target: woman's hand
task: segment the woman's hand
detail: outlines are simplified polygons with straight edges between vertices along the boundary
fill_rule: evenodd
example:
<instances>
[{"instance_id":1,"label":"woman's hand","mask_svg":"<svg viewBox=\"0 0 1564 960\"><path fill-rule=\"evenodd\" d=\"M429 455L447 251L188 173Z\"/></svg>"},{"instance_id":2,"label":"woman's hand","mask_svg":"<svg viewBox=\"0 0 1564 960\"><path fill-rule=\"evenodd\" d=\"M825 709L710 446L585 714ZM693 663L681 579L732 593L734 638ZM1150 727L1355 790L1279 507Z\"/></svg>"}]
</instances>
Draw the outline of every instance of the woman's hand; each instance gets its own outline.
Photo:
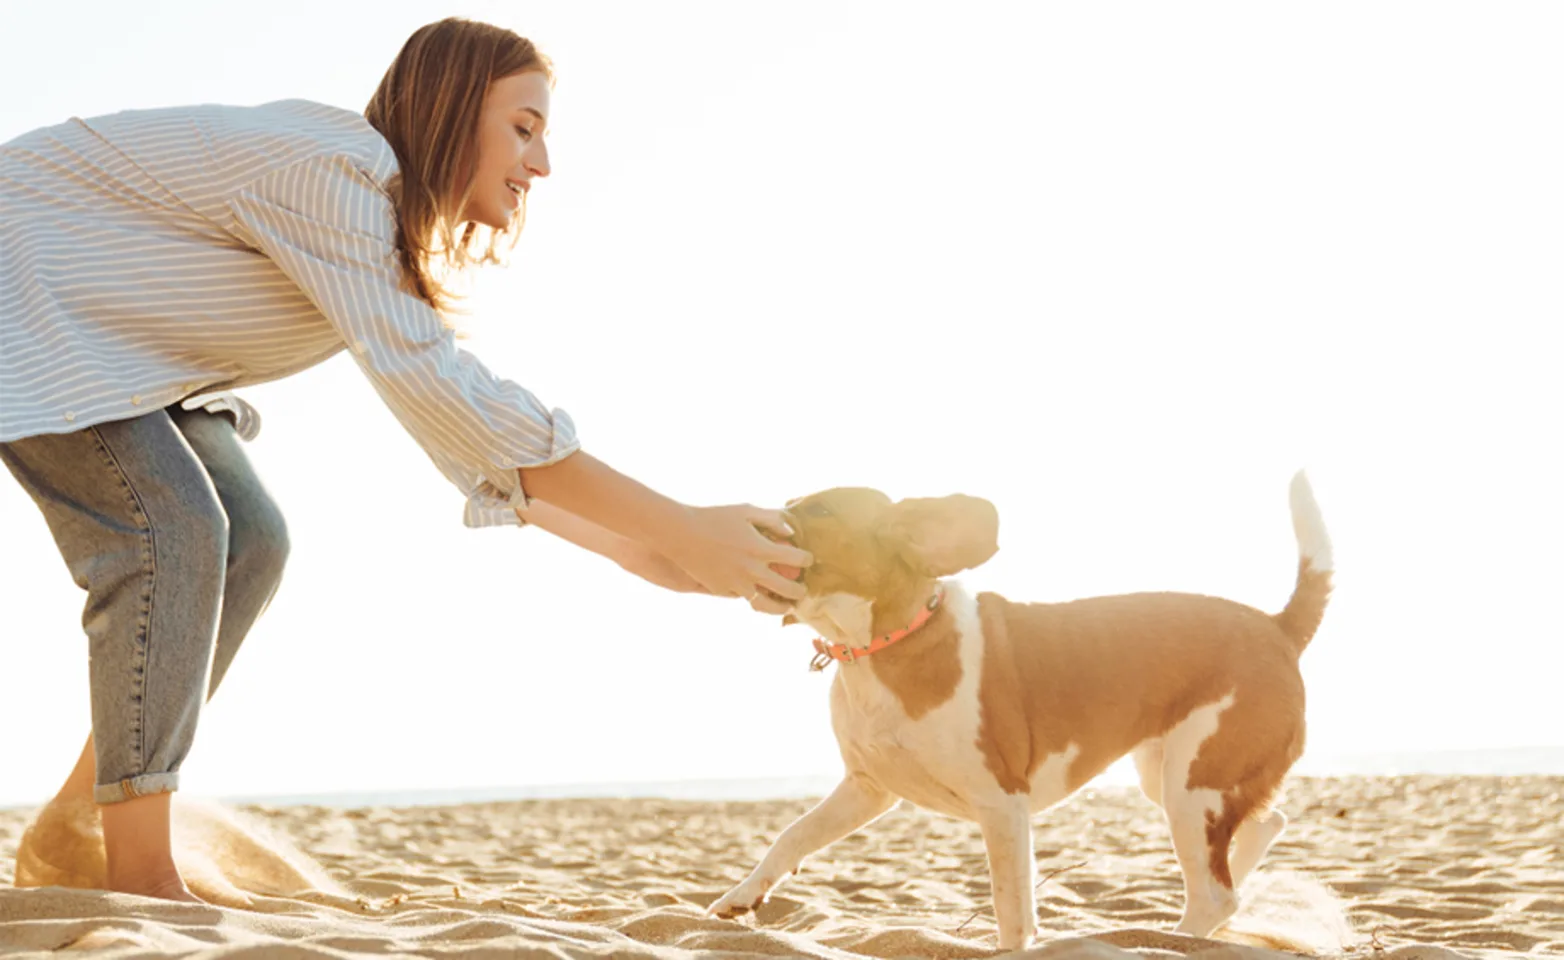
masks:
<instances>
[{"instance_id":1,"label":"woman's hand","mask_svg":"<svg viewBox=\"0 0 1564 960\"><path fill-rule=\"evenodd\" d=\"M783 539L793 534L780 512L743 504L726 506L686 508L686 522L680 525L662 546L668 557L713 595L745 597L755 609L773 613L785 613L789 602L805 597L804 585L773 569L773 564L801 570L813 561L808 553L788 543L775 541L761 532L762 528ZM769 599L763 590L775 595Z\"/></svg>"},{"instance_id":2,"label":"woman's hand","mask_svg":"<svg viewBox=\"0 0 1564 960\"><path fill-rule=\"evenodd\" d=\"M763 589L748 601L751 608L758 612L771 615L782 616L792 611L794 604L790 601L786 601L776 597Z\"/></svg>"},{"instance_id":3,"label":"woman's hand","mask_svg":"<svg viewBox=\"0 0 1564 960\"><path fill-rule=\"evenodd\" d=\"M621 568L652 584L674 592L710 595L709 591L693 577L664 555L643 547L639 547L624 556L616 558ZM777 598L765 591L761 591L749 600L750 607L758 612L774 615L784 615L792 609L792 603Z\"/></svg>"}]
</instances>

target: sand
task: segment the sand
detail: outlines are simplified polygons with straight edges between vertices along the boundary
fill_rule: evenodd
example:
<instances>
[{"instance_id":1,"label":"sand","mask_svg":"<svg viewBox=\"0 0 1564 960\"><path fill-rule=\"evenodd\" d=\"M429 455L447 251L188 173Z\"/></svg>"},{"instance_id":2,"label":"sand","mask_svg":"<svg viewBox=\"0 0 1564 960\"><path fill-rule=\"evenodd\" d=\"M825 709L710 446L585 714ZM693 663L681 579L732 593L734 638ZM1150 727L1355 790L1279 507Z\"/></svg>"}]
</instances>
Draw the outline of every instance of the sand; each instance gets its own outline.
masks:
<instances>
[{"instance_id":1,"label":"sand","mask_svg":"<svg viewBox=\"0 0 1564 960\"><path fill-rule=\"evenodd\" d=\"M205 895L246 907L171 904L65 886L13 889L12 882L79 885L102 867L91 821L62 816L39 826L17 865L18 844L37 810L0 811L0 955L86 950L96 956L275 957L988 957L996 954L985 859L976 827L905 807L810 859L757 916L731 922L708 918L703 908L745 875L782 828L810 805L808 801L696 802L638 799L513 802L406 808L242 807L231 817L221 808L181 802L182 866ZM1039 881L1039 939L1023 956L1089 960L1192 956L1210 960L1277 960L1280 946L1316 956L1398 959L1564 955L1564 777L1294 779L1282 807L1293 822L1246 891L1247 905L1219 942L1172 935L1182 902L1181 881L1157 810L1130 788L1091 789L1034 822Z\"/></svg>"}]
</instances>

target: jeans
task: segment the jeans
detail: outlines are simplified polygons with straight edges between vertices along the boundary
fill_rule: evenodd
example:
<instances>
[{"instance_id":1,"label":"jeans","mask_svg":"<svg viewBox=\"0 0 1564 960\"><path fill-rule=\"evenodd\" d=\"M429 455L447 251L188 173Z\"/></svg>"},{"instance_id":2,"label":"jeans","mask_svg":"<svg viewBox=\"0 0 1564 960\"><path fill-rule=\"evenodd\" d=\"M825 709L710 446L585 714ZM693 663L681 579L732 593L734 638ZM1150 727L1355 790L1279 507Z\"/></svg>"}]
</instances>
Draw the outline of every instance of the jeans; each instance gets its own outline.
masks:
<instances>
[{"instance_id":1,"label":"jeans","mask_svg":"<svg viewBox=\"0 0 1564 960\"><path fill-rule=\"evenodd\" d=\"M82 621L87 637L96 771L94 800L105 804L178 789L178 771L190 750L203 704L220 684L247 632L275 593L288 552L286 529L279 510L254 473L231 422L221 415L173 406L135 419L101 424L71 433L29 437L0 445L0 458L40 507L72 578L88 594Z\"/></svg>"}]
</instances>

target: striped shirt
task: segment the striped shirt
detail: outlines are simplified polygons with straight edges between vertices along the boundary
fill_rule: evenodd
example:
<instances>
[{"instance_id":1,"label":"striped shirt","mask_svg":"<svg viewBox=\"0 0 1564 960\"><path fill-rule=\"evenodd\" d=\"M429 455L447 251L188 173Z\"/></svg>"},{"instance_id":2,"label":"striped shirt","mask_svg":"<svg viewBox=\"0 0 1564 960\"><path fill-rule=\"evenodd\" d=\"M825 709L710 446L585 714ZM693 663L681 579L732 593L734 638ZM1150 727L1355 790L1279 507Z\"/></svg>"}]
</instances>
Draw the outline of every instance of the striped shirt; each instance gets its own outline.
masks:
<instances>
[{"instance_id":1,"label":"striped shirt","mask_svg":"<svg viewBox=\"0 0 1564 960\"><path fill-rule=\"evenodd\" d=\"M316 365L346 348L386 405L468 502L464 520L470 527L518 522L513 508L524 504L516 468L550 464L578 449L572 421L459 349L437 311L399 286L394 212L385 186L398 169L393 149L359 114L297 99L253 107L203 106L124 112L35 130L0 146L0 442L130 418L179 402L227 412L252 437L258 421L249 406L224 390L275 380Z\"/></svg>"}]
</instances>

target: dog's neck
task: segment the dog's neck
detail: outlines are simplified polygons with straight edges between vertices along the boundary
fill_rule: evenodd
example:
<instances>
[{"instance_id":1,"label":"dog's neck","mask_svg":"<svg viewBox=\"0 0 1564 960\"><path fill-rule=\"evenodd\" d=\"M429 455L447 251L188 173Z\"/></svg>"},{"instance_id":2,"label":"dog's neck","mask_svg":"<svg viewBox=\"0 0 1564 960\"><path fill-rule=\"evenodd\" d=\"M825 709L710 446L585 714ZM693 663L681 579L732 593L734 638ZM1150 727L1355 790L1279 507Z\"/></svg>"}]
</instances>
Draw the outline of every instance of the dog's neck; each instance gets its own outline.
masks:
<instances>
[{"instance_id":1,"label":"dog's neck","mask_svg":"<svg viewBox=\"0 0 1564 960\"><path fill-rule=\"evenodd\" d=\"M815 628L822 636L815 643L818 655L815 665L818 670L832 659L847 664L868 656L886 656L891 648L924 627L939 606L943 593L942 585L932 580L915 587L915 591L901 591L905 596L871 599L844 593L806 600L795 611L799 620ZM908 602L907 596L923 599Z\"/></svg>"},{"instance_id":2,"label":"dog's neck","mask_svg":"<svg viewBox=\"0 0 1564 960\"><path fill-rule=\"evenodd\" d=\"M819 597L810 597L798 602L793 611L796 620L818 632L823 640L830 643L861 647L866 646L871 638L875 617L873 600L850 593L837 593Z\"/></svg>"},{"instance_id":3,"label":"dog's neck","mask_svg":"<svg viewBox=\"0 0 1564 960\"><path fill-rule=\"evenodd\" d=\"M837 661L835 684L840 685L852 709L874 714L895 702L897 714L916 719L950 699L963 675L960 640L962 616L957 610L970 603L958 584L944 584L944 598L936 609L921 608L929 614L921 626L873 654L847 662ZM905 627L920 619L919 610L902 611Z\"/></svg>"}]
</instances>

